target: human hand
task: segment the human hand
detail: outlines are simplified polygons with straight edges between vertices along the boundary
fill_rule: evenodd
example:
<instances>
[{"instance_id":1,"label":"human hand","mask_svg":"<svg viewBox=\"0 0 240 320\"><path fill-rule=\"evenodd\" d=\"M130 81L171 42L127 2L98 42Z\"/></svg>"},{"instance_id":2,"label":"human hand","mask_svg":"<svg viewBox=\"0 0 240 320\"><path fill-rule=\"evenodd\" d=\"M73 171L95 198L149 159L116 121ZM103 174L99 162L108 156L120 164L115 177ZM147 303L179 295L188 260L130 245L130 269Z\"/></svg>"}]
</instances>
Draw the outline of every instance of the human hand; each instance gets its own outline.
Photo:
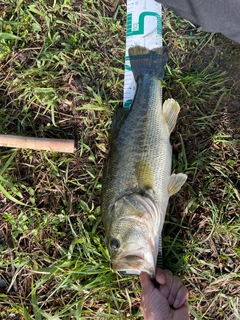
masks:
<instances>
[{"instance_id":1,"label":"human hand","mask_svg":"<svg viewBox=\"0 0 240 320\"><path fill-rule=\"evenodd\" d=\"M155 278L156 278L156 282L160 284L160 288L156 288L154 284L150 279L149 275L145 272L140 273L140 280L142 288L141 303L141 310L143 315L146 320L189 320L188 292L186 288L178 277L173 275L170 270L164 270L157 268Z\"/></svg>"}]
</instances>

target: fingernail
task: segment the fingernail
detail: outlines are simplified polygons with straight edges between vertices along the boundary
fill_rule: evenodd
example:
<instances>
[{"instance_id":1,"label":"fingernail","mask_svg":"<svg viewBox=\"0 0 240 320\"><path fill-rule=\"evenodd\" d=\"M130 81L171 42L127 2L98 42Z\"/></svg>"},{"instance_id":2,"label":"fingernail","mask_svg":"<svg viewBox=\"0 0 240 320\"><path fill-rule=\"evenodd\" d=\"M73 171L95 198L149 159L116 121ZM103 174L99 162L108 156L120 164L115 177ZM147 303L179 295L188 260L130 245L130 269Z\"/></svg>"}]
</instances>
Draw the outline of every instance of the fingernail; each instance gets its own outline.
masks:
<instances>
[{"instance_id":1,"label":"fingernail","mask_svg":"<svg viewBox=\"0 0 240 320\"><path fill-rule=\"evenodd\" d=\"M169 305L173 305L174 299L174 298L171 294L168 298Z\"/></svg>"},{"instance_id":2,"label":"fingernail","mask_svg":"<svg viewBox=\"0 0 240 320\"><path fill-rule=\"evenodd\" d=\"M160 274L159 276L160 280L162 283L166 283L166 280L164 275Z\"/></svg>"},{"instance_id":3,"label":"fingernail","mask_svg":"<svg viewBox=\"0 0 240 320\"><path fill-rule=\"evenodd\" d=\"M179 309L179 303L180 303L179 299L176 299L174 302L173 307L177 309L178 307Z\"/></svg>"}]
</instances>

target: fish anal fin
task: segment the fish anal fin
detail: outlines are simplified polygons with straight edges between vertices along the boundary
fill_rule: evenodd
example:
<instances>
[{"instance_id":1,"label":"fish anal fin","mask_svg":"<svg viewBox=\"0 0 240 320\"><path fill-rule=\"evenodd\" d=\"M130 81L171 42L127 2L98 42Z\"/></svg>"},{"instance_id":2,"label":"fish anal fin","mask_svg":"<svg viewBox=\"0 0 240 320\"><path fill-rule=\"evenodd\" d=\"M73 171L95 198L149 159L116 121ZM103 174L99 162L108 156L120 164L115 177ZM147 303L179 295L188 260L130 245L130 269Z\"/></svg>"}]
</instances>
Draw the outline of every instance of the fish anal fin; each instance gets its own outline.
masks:
<instances>
[{"instance_id":1,"label":"fish anal fin","mask_svg":"<svg viewBox=\"0 0 240 320\"><path fill-rule=\"evenodd\" d=\"M176 124L177 119L180 108L179 104L173 99L168 99L164 102L163 107L163 111L169 130L170 134L172 132Z\"/></svg>"},{"instance_id":2,"label":"fish anal fin","mask_svg":"<svg viewBox=\"0 0 240 320\"><path fill-rule=\"evenodd\" d=\"M116 138L119 132L130 111L131 110L127 110L121 107L118 107L115 112L112 120L111 131L110 129L111 141L112 141Z\"/></svg>"},{"instance_id":3,"label":"fish anal fin","mask_svg":"<svg viewBox=\"0 0 240 320\"><path fill-rule=\"evenodd\" d=\"M136 175L138 183L139 186L141 190L153 189L154 187L154 182L153 173L151 168L149 164L147 164L147 162L143 160L140 160L137 165L136 168Z\"/></svg>"},{"instance_id":4,"label":"fish anal fin","mask_svg":"<svg viewBox=\"0 0 240 320\"><path fill-rule=\"evenodd\" d=\"M179 174L172 174L169 179L168 187L168 191L169 195L170 196L178 192L186 181L187 179L187 175L182 173L177 173Z\"/></svg>"}]
</instances>

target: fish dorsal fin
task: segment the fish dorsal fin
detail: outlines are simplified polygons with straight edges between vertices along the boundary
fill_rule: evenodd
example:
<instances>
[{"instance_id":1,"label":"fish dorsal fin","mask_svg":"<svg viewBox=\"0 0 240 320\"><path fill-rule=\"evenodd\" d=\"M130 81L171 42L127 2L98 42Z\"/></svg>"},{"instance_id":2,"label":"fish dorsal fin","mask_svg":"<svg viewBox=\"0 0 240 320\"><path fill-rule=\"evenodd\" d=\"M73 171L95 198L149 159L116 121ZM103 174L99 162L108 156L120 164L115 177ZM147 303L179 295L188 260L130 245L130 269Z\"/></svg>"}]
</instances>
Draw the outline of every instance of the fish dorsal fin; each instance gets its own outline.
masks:
<instances>
[{"instance_id":1,"label":"fish dorsal fin","mask_svg":"<svg viewBox=\"0 0 240 320\"><path fill-rule=\"evenodd\" d=\"M168 187L168 191L169 195L170 196L178 192L186 181L187 179L187 175L182 173L177 173L179 174L172 174L169 179Z\"/></svg>"},{"instance_id":2,"label":"fish dorsal fin","mask_svg":"<svg viewBox=\"0 0 240 320\"><path fill-rule=\"evenodd\" d=\"M140 160L137 165L136 168L136 175L139 187L143 190L149 189L153 189L154 187L154 182L152 170L150 166L144 160Z\"/></svg>"},{"instance_id":3,"label":"fish dorsal fin","mask_svg":"<svg viewBox=\"0 0 240 320\"><path fill-rule=\"evenodd\" d=\"M172 132L176 124L177 119L180 108L179 104L173 99L169 99L165 101L163 105L163 111L169 130L170 134Z\"/></svg>"}]
</instances>

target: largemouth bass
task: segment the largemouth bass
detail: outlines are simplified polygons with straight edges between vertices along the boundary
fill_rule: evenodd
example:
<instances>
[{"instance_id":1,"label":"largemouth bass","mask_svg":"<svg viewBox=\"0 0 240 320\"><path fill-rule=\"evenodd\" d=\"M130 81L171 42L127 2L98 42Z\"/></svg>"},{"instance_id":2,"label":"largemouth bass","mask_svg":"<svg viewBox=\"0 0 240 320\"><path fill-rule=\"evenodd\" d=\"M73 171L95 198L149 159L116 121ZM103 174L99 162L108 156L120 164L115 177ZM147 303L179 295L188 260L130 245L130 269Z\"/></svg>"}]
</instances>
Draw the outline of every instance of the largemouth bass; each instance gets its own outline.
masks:
<instances>
[{"instance_id":1,"label":"largemouth bass","mask_svg":"<svg viewBox=\"0 0 240 320\"><path fill-rule=\"evenodd\" d=\"M167 48L158 48L151 50L137 46L129 49L130 62L137 86L135 97L129 112L120 107L114 115L111 132L110 152L106 164L103 180L101 210L106 233L106 239L112 262L113 269L122 272L137 274L144 271L154 278L158 251L158 245L166 213L169 197L180 190L187 178L185 174L180 173L171 175L172 149L169 138L171 133L175 126L180 108L175 100L167 99L162 106L161 87L161 80L164 75L164 66L168 59Z\"/></svg>"}]
</instances>

